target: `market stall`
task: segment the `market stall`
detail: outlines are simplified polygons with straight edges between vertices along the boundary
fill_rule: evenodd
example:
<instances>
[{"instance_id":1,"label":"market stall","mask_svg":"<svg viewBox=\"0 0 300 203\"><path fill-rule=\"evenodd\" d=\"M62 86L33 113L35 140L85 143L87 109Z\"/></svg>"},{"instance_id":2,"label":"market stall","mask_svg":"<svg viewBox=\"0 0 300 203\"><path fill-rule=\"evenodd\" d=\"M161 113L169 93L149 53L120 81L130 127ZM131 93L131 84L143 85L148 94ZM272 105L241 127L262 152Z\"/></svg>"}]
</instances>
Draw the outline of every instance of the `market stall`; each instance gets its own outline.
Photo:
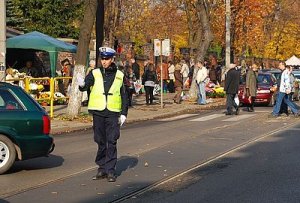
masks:
<instances>
[{"instance_id":1,"label":"market stall","mask_svg":"<svg viewBox=\"0 0 300 203\"><path fill-rule=\"evenodd\" d=\"M74 53L78 50L76 46L51 37L39 32L36 31L29 33L8 39L6 45L8 50L13 50L13 53L24 49L24 54L27 54L31 52L41 51L49 53L50 68L50 72L48 76L38 76L36 77L32 74L28 74L25 70L25 76L20 77L16 80L12 75L12 82L18 82L21 87L20 83L23 84L24 89L34 98L41 104L45 103L51 106L50 116L53 117L53 105L55 102L58 103L63 100L66 101L68 98L63 95L59 92L57 92L57 86L64 80L69 80L73 78L69 77L56 77L56 72L57 68L56 66L59 52L67 52ZM21 68L20 73L17 69L12 71L17 74L19 73L24 74ZM11 70L11 67L7 68Z\"/></svg>"},{"instance_id":2,"label":"market stall","mask_svg":"<svg viewBox=\"0 0 300 203\"><path fill-rule=\"evenodd\" d=\"M51 77L55 77L57 60L59 51L60 52L68 52L75 53L77 49L78 48L74 45L70 44L54 38L42 33L36 31L21 35L8 39L6 43L7 49L21 49L36 50L40 50L48 52L49 54L50 61Z\"/></svg>"}]
</instances>

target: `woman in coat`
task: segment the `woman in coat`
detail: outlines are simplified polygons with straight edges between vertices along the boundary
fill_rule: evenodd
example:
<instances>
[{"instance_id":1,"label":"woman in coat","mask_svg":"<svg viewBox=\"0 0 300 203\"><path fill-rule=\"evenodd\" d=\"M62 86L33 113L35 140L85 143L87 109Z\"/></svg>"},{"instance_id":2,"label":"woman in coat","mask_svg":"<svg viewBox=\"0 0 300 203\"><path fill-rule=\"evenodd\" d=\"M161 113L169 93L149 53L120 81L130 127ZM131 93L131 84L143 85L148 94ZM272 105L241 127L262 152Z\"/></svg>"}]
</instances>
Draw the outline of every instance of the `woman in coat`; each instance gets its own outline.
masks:
<instances>
[{"instance_id":1,"label":"woman in coat","mask_svg":"<svg viewBox=\"0 0 300 203\"><path fill-rule=\"evenodd\" d=\"M154 100L153 92L155 85L156 82L157 84L157 77L156 73L154 69L154 66L151 62L148 66L148 68L144 74L143 73L142 82L143 83L146 94L146 105L153 104L153 98Z\"/></svg>"},{"instance_id":2,"label":"woman in coat","mask_svg":"<svg viewBox=\"0 0 300 203\"><path fill-rule=\"evenodd\" d=\"M175 79L175 83L174 84L176 93L174 97L174 102L178 104L180 104L181 100L181 97L183 85L183 77L181 73L181 66L178 64L176 64L174 74Z\"/></svg>"},{"instance_id":3,"label":"woman in coat","mask_svg":"<svg viewBox=\"0 0 300 203\"><path fill-rule=\"evenodd\" d=\"M246 90L246 94L245 96L249 98L249 103L247 107L247 109L249 112L253 112L254 110L254 103L257 93L257 74L258 66L255 64L254 63L248 71L247 70L246 79L246 87L245 85Z\"/></svg>"}]
</instances>

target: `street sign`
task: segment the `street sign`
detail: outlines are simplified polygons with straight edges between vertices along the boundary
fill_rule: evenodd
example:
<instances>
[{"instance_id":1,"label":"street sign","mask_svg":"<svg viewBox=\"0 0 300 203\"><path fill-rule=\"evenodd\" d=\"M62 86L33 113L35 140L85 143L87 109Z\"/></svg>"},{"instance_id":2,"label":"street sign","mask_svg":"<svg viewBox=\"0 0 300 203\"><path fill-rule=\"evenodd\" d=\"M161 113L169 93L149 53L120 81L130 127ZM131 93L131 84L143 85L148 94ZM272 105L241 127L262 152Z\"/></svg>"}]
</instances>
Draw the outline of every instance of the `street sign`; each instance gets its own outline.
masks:
<instances>
[{"instance_id":1,"label":"street sign","mask_svg":"<svg viewBox=\"0 0 300 203\"><path fill-rule=\"evenodd\" d=\"M162 41L162 55L167 56L171 55L170 54L170 47L171 49L170 39L165 39L163 40Z\"/></svg>"},{"instance_id":2,"label":"street sign","mask_svg":"<svg viewBox=\"0 0 300 203\"><path fill-rule=\"evenodd\" d=\"M154 39L154 56L161 56L159 55L169 56L170 54L171 47L170 40L171 39L164 39L162 40L158 39Z\"/></svg>"},{"instance_id":3,"label":"street sign","mask_svg":"<svg viewBox=\"0 0 300 203\"><path fill-rule=\"evenodd\" d=\"M161 40L159 39L154 39L154 56L160 56L161 54Z\"/></svg>"}]
</instances>

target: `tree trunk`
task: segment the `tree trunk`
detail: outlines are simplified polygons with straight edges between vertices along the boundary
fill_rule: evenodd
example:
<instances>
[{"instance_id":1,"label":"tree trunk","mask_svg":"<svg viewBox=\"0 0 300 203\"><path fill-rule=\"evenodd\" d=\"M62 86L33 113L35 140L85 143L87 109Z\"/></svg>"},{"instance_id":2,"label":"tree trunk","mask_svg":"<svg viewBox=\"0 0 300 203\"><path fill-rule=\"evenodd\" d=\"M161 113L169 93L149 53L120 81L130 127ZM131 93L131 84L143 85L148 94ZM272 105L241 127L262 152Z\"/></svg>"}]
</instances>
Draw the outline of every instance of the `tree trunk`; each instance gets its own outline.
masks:
<instances>
[{"instance_id":1,"label":"tree trunk","mask_svg":"<svg viewBox=\"0 0 300 203\"><path fill-rule=\"evenodd\" d=\"M201 33L197 35L199 36L200 40L198 38L196 59L199 60L203 60L206 54L211 42L213 39L210 23L209 8L204 0L198 0L195 6L197 21L200 26L199 30L201 30ZM198 68L194 68L194 72L192 81L191 86L189 92L189 97L191 101L196 100L198 91L198 87L195 80Z\"/></svg>"},{"instance_id":2,"label":"tree trunk","mask_svg":"<svg viewBox=\"0 0 300 203\"><path fill-rule=\"evenodd\" d=\"M103 0L98 0L98 5L96 17L96 52L96 66L97 68L100 64L99 63L99 52L100 54L99 48L102 46L104 38L104 20L105 16L104 11L105 11L104 7L105 5Z\"/></svg>"},{"instance_id":3,"label":"tree trunk","mask_svg":"<svg viewBox=\"0 0 300 203\"><path fill-rule=\"evenodd\" d=\"M98 0L88 0L90 1L85 1L85 11L83 20L80 29L79 43L78 44L76 58L76 63L74 68L72 84L70 97L67 110L67 114L70 119L74 119L80 112L81 103L82 98L82 94L79 90L76 78L77 78L78 75L84 76L85 71L85 67L87 63L87 61L89 45L91 37L92 29L94 24L96 13L97 8Z\"/></svg>"},{"instance_id":4,"label":"tree trunk","mask_svg":"<svg viewBox=\"0 0 300 203\"><path fill-rule=\"evenodd\" d=\"M202 60L204 59L205 54L206 54L211 42L212 42L213 38L212 32L211 30L210 21L209 10L207 6L206 5L205 1L201 0L198 0L196 7L198 19L200 22L202 30L202 39L199 45L199 47L197 55L197 59Z\"/></svg>"}]
</instances>

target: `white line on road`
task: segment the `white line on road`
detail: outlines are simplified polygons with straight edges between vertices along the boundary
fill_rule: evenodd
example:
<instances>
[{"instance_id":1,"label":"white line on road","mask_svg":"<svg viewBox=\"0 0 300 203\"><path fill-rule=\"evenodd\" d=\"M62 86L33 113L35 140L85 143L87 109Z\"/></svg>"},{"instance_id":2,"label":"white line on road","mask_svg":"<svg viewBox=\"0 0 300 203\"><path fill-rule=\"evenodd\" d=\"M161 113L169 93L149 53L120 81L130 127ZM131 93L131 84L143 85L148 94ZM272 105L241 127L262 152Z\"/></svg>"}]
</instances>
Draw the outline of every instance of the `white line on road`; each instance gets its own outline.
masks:
<instances>
[{"instance_id":1,"label":"white line on road","mask_svg":"<svg viewBox=\"0 0 300 203\"><path fill-rule=\"evenodd\" d=\"M234 121L238 121L252 117L256 115L257 114L243 114L245 115L240 115L228 118L229 119L221 120L223 121L230 122Z\"/></svg>"},{"instance_id":2,"label":"white line on road","mask_svg":"<svg viewBox=\"0 0 300 203\"><path fill-rule=\"evenodd\" d=\"M255 110L256 113L271 113L271 111L269 110Z\"/></svg>"},{"instance_id":3,"label":"white line on road","mask_svg":"<svg viewBox=\"0 0 300 203\"><path fill-rule=\"evenodd\" d=\"M200 115L198 114L184 114L182 115L181 115L173 117L162 119L158 119L158 121L172 121L181 119L190 117Z\"/></svg>"},{"instance_id":4,"label":"white line on road","mask_svg":"<svg viewBox=\"0 0 300 203\"><path fill-rule=\"evenodd\" d=\"M189 121L206 121L210 120L224 116L224 114L214 114L206 116L191 120Z\"/></svg>"}]
</instances>

